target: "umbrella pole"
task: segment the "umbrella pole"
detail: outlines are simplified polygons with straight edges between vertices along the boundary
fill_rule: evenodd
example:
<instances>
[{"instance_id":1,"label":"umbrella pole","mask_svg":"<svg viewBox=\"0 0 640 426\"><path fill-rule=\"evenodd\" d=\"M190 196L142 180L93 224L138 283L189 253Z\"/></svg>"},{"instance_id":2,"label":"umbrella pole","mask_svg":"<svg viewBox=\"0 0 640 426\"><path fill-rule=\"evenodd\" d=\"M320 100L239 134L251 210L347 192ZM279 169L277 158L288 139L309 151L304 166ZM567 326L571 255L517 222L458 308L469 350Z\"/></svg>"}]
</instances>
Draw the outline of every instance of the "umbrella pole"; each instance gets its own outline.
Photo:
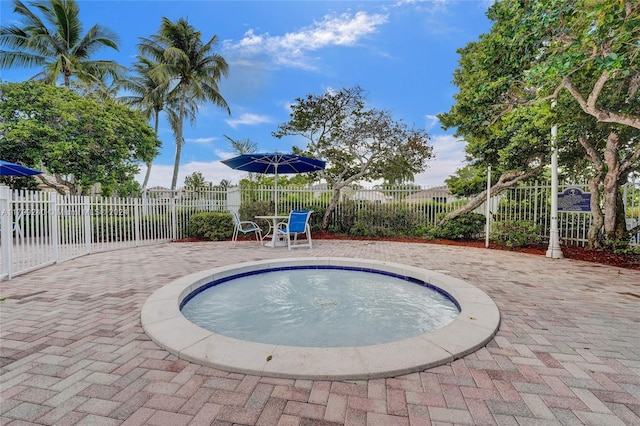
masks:
<instances>
[{"instance_id":1,"label":"umbrella pole","mask_svg":"<svg viewBox=\"0 0 640 426\"><path fill-rule=\"evenodd\" d=\"M278 170L278 165L276 162L275 167L275 183L274 185L275 189L274 200L274 204L275 216L278 216L278 173L277 168Z\"/></svg>"}]
</instances>

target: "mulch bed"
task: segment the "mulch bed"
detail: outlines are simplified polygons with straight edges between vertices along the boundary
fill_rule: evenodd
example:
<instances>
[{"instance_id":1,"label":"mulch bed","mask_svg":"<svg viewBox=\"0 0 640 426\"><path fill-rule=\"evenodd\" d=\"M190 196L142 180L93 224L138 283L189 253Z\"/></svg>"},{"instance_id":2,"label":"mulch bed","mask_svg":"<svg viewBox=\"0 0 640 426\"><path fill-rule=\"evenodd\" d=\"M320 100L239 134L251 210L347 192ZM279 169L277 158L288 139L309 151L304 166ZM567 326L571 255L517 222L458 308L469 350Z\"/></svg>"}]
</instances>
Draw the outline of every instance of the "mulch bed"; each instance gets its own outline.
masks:
<instances>
[{"instance_id":1,"label":"mulch bed","mask_svg":"<svg viewBox=\"0 0 640 426\"><path fill-rule=\"evenodd\" d=\"M562 251L565 258L579 260L624 268L629 269L640 270L640 254L618 254L602 250L592 250L585 247L562 247ZM373 241L377 240L418 243L427 244L440 244L480 248L485 248L485 242L478 240L450 240L442 239L430 240L418 238L370 238L347 236L321 232L313 232L313 239L350 240L369 240ZM491 242L488 249L516 251L536 255L546 256L547 246L539 246L512 248L499 245ZM175 242L196 242L202 240L195 238L185 238Z\"/></svg>"}]
</instances>

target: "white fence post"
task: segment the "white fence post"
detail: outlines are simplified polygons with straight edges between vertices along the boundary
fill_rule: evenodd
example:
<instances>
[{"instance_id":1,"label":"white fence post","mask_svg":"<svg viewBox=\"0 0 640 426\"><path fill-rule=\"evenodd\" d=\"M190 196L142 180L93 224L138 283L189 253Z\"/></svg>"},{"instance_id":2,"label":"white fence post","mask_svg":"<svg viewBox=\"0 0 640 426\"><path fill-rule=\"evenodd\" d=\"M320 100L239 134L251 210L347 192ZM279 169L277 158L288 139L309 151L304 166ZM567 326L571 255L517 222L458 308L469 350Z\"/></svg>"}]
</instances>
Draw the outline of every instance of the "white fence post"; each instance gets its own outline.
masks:
<instances>
[{"instance_id":1,"label":"white fence post","mask_svg":"<svg viewBox=\"0 0 640 426\"><path fill-rule=\"evenodd\" d=\"M487 173L486 199L485 218L486 222L485 227L485 247L488 248L489 246L490 237L491 217L490 212L491 190L491 166L488 166Z\"/></svg>"},{"instance_id":2,"label":"white fence post","mask_svg":"<svg viewBox=\"0 0 640 426\"><path fill-rule=\"evenodd\" d=\"M52 256L54 262L59 262L59 226L62 215L59 215L60 203L58 202L60 195L56 193L48 193L47 199L48 207L50 232L49 233Z\"/></svg>"},{"instance_id":3,"label":"white fence post","mask_svg":"<svg viewBox=\"0 0 640 426\"><path fill-rule=\"evenodd\" d=\"M140 246L141 242L141 230L140 215L140 211L141 207L140 200L136 198L137 199L133 199L134 221L135 244L136 247Z\"/></svg>"},{"instance_id":4,"label":"white fence post","mask_svg":"<svg viewBox=\"0 0 640 426\"><path fill-rule=\"evenodd\" d=\"M176 206L177 198L176 200L175 195L170 199L171 219L172 230L171 239L175 241L178 237L177 238L178 233L177 226L177 217Z\"/></svg>"},{"instance_id":5,"label":"white fence post","mask_svg":"<svg viewBox=\"0 0 640 426\"><path fill-rule=\"evenodd\" d=\"M92 253L93 225L93 217L91 209L90 198L87 196L83 196L82 199L84 207L82 216L83 216L84 225L85 241L84 241L86 253Z\"/></svg>"},{"instance_id":6,"label":"white fence post","mask_svg":"<svg viewBox=\"0 0 640 426\"><path fill-rule=\"evenodd\" d=\"M0 279L6 277L11 278L13 235L13 215L11 203L11 189L6 186L0 186L0 244L1 248L0 250L1 264Z\"/></svg>"},{"instance_id":7,"label":"white fence post","mask_svg":"<svg viewBox=\"0 0 640 426\"><path fill-rule=\"evenodd\" d=\"M229 187L227 190L227 207L226 205L227 210L232 211L238 212L239 208L241 205L241 191L239 187Z\"/></svg>"}]
</instances>

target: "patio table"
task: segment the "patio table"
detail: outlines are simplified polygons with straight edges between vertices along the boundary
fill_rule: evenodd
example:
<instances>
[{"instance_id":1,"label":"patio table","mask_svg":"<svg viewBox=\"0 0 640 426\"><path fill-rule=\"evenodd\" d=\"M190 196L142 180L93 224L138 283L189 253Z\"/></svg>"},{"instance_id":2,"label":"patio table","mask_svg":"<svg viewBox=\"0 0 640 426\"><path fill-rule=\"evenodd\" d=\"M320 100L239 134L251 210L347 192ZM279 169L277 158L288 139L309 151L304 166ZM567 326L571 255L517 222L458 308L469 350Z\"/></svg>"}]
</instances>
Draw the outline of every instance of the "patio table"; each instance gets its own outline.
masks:
<instances>
[{"instance_id":1,"label":"patio table","mask_svg":"<svg viewBox=\"0 0 640 426\"><path fill-rule=\"evenodd\" d=\"M287 246L286 242L278 237L276 233L277 225L279 221L288 219L290 216L274 215L259 215L254 218L259 219L271 221L269 224L270 228L268 232L263 236L263 239L270 239L270 241L266 242L265 246L271 247L282 246Z\"/></svg>"}]
</instances>

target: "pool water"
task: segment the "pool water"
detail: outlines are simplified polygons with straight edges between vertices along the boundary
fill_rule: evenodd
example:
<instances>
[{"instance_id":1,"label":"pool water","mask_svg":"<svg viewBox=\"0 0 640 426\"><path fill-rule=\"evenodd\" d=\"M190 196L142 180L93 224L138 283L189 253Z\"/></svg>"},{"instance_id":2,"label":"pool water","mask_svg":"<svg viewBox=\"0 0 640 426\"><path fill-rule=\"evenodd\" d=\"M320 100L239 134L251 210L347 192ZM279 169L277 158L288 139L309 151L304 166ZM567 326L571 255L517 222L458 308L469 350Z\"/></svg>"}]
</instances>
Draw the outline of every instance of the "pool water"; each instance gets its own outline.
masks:
<instances>
[{"instance_id":1,"label":"pool water","mask_svg":"<svg viewBox=\"0 0 640 426\"><path fill-rule=\"evenodd\" d=\"M393 275L370 271L313 267L269 270L216 283L186 300L182 308L183 315L198 326L222 335L252 342L305 347L345 347L373 345L401 340L431 332L452 322L460 312L455 302L441 292L425 284Z\"/></svg>"}]
</instances>

